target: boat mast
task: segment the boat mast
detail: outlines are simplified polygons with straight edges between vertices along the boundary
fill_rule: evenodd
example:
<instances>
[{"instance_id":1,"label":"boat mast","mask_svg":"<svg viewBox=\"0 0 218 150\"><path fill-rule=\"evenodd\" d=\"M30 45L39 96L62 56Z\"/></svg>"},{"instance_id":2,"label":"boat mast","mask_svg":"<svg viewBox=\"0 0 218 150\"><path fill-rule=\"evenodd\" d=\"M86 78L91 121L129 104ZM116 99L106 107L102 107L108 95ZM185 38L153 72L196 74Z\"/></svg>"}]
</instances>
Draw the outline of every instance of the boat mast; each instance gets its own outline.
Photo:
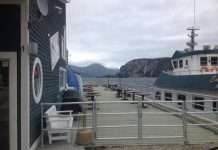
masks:
<instances>
[{"instance_id":1,"label":"boat mast","mask_svg":"<svg viewBox=\"0 0 218 150\"><path fill-rule=\"evenodd\" d=\"M192 27L188 27L187 30L190 30L190 34L187 35L190 37L190 42L187 42L188 47L189 45L190 51L194 51L194 47L198 44L195 42L195 37L199 35L195 33L195 30L200 30L199 27L196 27L195 24L195 0L194 1L194 24L193 22L194 25Z\"/></svg>"}]
</instances>

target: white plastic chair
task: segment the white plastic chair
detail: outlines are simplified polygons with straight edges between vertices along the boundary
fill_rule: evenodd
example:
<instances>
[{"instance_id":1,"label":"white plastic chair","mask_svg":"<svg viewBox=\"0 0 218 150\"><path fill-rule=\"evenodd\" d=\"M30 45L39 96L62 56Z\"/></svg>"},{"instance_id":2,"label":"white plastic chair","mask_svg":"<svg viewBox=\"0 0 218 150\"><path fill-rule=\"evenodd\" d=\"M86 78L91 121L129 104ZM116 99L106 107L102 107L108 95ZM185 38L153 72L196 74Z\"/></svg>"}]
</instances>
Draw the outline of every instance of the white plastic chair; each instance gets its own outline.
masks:
<instances>
[{"instance_id":1,"label":"white plastic chair","mask_svg":"<svg viewBox=\"0 0 218 150\"><path fill-rule=\"evenodd\" d=\"M72 138L72 129L73 121L72 112L74 111L57 111L56 107L57 106L53 105L45 112L47 126L48 132L49 144L52 144L52 141L57 140L67 140L67 141L69 144ZM66 113L67 113L69 114L66 115ZM63 114L64 112L65 114Z\"/></svg>"}]
</instances>

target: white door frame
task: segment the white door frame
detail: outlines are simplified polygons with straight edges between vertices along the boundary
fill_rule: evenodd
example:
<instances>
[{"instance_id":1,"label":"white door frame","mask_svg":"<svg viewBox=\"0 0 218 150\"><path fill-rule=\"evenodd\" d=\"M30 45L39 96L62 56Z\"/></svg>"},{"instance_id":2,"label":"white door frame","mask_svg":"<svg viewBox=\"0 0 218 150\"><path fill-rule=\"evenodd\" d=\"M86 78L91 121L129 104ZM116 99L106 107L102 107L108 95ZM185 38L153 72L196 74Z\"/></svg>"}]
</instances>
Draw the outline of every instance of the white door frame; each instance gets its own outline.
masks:
<instances>
[{"instance_id":1,"label":"white door frame","mask_svg":"<svg viewBox=\"0 0 218 150\"><path fill-rule=\"evenodd\" d=\"M21 82L21 150L24 150L35 149L37 143L33 145L30 149L29 140L29 114L29 32L28 28L29 16L29 0L0 0L0 4L17 4L21 6L21 45L19 45L23 48L21 51L21 81L25 81L26 82Z\"/></svg>"},{"instance_id":2,"label":"white door frame","mask_svg":"<svg viewBox=\"0 0 218 150\"><path fill-rule=\"evenodd\" d=\"M17 53L15 52L0 52L0 60L4 59L9 60L9 140L10 150L16 150L17 148Z\"/></svg>"}]
</instances>

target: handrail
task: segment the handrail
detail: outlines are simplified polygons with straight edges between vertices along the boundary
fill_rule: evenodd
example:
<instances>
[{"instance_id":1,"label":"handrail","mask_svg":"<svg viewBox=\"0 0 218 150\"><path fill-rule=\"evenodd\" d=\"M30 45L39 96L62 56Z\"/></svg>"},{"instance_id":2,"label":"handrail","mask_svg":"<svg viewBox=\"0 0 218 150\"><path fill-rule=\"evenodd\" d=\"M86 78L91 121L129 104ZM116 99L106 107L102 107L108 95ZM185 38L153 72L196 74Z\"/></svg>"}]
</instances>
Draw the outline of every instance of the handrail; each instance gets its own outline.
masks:
<instances>
[{"instance_id":1,"label":"handrail","mask_svg":"<svg viewBox=\"0 0 218 150\"><path fill-rule=\"evenodd\" d=\"M188 143L189 139L187 132L188 132L188 127L195 126L217 126L218 122L213 122L213 121L205 123L206 122L193 124L188 123L188 117L186 116L191 115L206 114L212 114L217 113L218 115L218 111L191 112L187 111L187 107L186 109L188 103L193 103L193 101L174 101L176 100L170 101L160 101L148 100L144 101L138 100L134 100L136 101L107 101L85 102L79 102L57 103L41 103L41 113L42 111L41 118L41 145L42 147L44 143L43 138L44 132L46 132L52 130L61 130L63 129L50 129L44 128L43 118L45 118L44 111L44 106L59 105L63 105L82 104L80 105L87 104L92 104L92 112L87 114L73 114L73 116L92 116L92 122L90 127L67 128L63 130L68 130L84 129L84 128L93 130L92 135L93 145L95 142L95 140L108 139L136 139L134 138L141 139L146 139L151 138L155 139L168 138L179 138L183 139L184 143ZM138 119L138 123L136 124L125 124L117 125L119 124L111 125L98 125L97 122L97 116L101 116L99 115L113 115L117 116L126 115L137 115ZM138 129L138 133L137 137L97 137L97 129L102 128L131 128L136 128ZM103 112L98 112L96 105L99 104L104 104L106 105L110 103L131 103L133 102L138 104L137 111L133 112L115 112L111 113ZM142 121L142 115L174 115L181 118L183 123L179 124L143 124ZM182 127L183 129L183 135L161 136L149 136L143 135L142 130L142 129L146 127L157 127L155 128L162 127ZM165 104L169 103L170 104L175 103L177 104L178 102L182 103L182 110L173 111L169 112L152 112L154 111L143 112L141 107L142 103L144 103L148 105L164 103ZM216 100L214 100L201 100L198 102L212 102Z\"/></svg>"},{"instance_id":2,"label":"handrail","mask_svg":"<svg viewBox=\"0 0 218 150\"><path fill-rule=\"evenodd\" d=\"M162 90L170 92L174 92L182 94L188 94L196 96L210 97L211 98L218 99L218 96L213 96L205 94L201 94L193 92L187 92L176 90L169 89L165 88L160 88L152 86L149 86L137 84L125 82L121 81L122 82L117 81L113 81L112 82L113 78L110 78L109 84L117 84L119 86L121 83L121 87L131 87L135 89L140 87L141 89L143 88L146 90L143 92L146 92L150 90L155 91L153 90L157 91ZM100 79L104 81L101 81L103 86L104 83L105 84L109 83L107 82L107 78L99 78L100 81ZM99 81L93 81L91 81L96 85L98 85L95 83ZM95 79L97 80L97 78L93 78ZM115 79L117 79L116 77Z\"/></svg>"}]
</instances>

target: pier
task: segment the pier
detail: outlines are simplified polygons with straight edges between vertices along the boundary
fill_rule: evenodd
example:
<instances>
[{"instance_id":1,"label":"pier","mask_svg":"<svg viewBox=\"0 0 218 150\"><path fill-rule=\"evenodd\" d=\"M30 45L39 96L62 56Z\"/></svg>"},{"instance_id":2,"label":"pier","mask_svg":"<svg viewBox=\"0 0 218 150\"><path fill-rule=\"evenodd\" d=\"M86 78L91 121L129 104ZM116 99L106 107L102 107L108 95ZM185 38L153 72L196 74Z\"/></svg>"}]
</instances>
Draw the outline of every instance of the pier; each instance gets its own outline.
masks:
<instances>
[{"instance_id":1,"label":"pier","mask_svg":"<svg viewBox=\"0 0 218 150\"><path fill-rule=\"evenodd\" d=\"M76 150L93 148L94 147L100 149L103 147L109 149L114 147L120 149L126 147L126 149L135 149L131 146L142 147L147 147L152 146L161 147L166 149L172 147L179 149L181 148L186 149L190 149L197 146L199 150L208 149L217 145L218 145L218 136L215 132L208 129L201 125L190 122L184 117L183 110L179 111L165 111L155 106L153 101L141 101L141 96L135 96L135 101L133 101L132 97L127 97L127 100L123 100L122 97L117 97L116 92L105 87L98 86L93 89L98 91L99 95L95 97L94 101L88 101L89 97L87 97L83 93L83 98L85 101L83 105L86 110L86 118L83 114L79 114L79 119L74 122L73 139L73 143L68 144L68 143L58 141L51 145L48 145L45 140L44 148L39 148L39 150L55 150L60 149L67 150L72 148ZM76 130L78 131L84 128L91 129L92 131L92 141L90 144L81 146L75 145L76 141ZM149 100L149 97L145 96L144 100ZM143 102L146 107L142 107ZM84 125L84 120L85 122L85 128Z\"/></svg>"}]
</instances>

